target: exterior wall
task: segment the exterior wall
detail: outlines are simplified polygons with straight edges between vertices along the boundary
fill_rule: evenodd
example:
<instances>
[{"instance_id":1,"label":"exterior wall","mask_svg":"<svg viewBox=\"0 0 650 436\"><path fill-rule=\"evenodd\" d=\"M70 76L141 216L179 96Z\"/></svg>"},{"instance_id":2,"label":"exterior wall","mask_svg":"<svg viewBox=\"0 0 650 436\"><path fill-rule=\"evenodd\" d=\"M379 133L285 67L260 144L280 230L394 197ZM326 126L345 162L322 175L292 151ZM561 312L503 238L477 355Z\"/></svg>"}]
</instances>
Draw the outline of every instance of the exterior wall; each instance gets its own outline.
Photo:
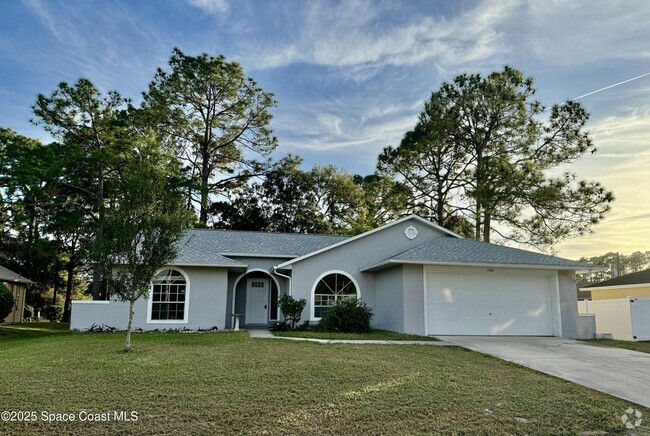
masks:
<instances>
[{"instance_id":1,"label":"exterior wall","mask_svg":"<svg viewBox=\"0 0 650 436\"><path fill-rule=\"evenodd\" d=\"M576 297L575 272L571 271L558 271L558 283L560 299L560 309L562 324L562 337L576 339L591 339L595 337L596 330L595 317L588 315L579 315Z\"/></svg>"},{"instance_id":2,"label":"exterior wall","mask_svg":"<svg viewBox=\"0 0 650 436\"><path fill-rule=\"evenodd\" d=\"M411 219L335 248L329 250L296 263L292 264L292 294L294 298L305 298L308 303L302 315L302 320L318 321L313 316L313 290L319 277L330 271L342 271L349 275L358 283L361 299L375 312L377 311L375 287L375 273L360 273L360 268L376 263L389 257L439 237L447 237L445 234L416 220ZM410 226L414 226L418 231L418 236L410 241L404 234L405 229Z\"/></svg>"},{"instance_id":3,"label":"exterior wall","mask_svg":"<svg viewBox=\"0 0 650 436\"><path fill-rule=\"evenodd\" d=\"M404 333L408 333L421 335L425 335L425 323L424 312L425 308L424 293L424 267L421 265L403 265L404 274L403 278L404 300Z\"/></svg>"},{"instance_id":4,"label":"exterior wall","mask_svg":"<svg viewBox=\"0 0 650 436\"><path fill-rule=\"evenodd\" d=\"M613 287L609 289L597 290L591 290L591 296L592 300L602 300L617 299L629 297L644 298L650 298L650 284L649 286L620 288Z\"/></svg>"},{"instance_id":5,"label":"exterior wall","mask_svg":"<svg viewBox=\"0 0 650 436\"><path fill-rule=\"evenodd\" d=\"M7 282L2 282L8 289L12 294L16 302L16 305L14 309L2 322L5 323L17 323L22 322L23 318L24 307L26 294L26 285L21 283Z\"/></svg>"},{"instance_id":6,"label":"exterior wall","mask_svg":"<svg viewBox=\"0 0 650 436\"><path fill-rule=\"evenodd\" d=\"M215 326L221 329L226 328L226 315L230 316L230 311L227 306L227 294L228 274L226 268L191 267L177 268L181 270L189 277L189 287L186 311L186 321L148 322L149 299L141 299L136 302L133 327L145 330L166 329L189 329L210 328ZM86 330L93 325L104 325L126 330L128 319L128 303L116 301L73 301L71 320L71 329Z\"/></svg>"},{"instance_id":7,"label":"exterior wall","mask_svg":"<svg viewBox=\"0 0 650 436\"><path fill-rule=\"evenodd\" d=\"M376 287L376 303L372 322L376 328L394 331L402 332L404 328L404 307L403 272L401 266L384 270L378 272L375 277Z\"/></svg>"},{"instance_id":8,"label":"exterior wall","mask_svg":"<svg viewBox=\"0 0 650 436\"><path fill-rule=\"evenodd\" d=\"M288 280L285 278L272 273L272 269L274 266L287 261L287 258L251 257L239 257L229 256L229 257L249 266L246 270L240 269L230 271L228 275L228 284L226 324L226 328L233 328L233 319L232 315L235 313L242 314L245 312L246 297L245 280L243 276L252 272L260 272L259 277L268 277L274 279L279 285L279 295L288 292ZM245 322L245 317L240 318L240 326L243 327ZM237 289L234 288L237 283ZM233 298L235 302L233 305Z\"/></svg>"}]
</instances>

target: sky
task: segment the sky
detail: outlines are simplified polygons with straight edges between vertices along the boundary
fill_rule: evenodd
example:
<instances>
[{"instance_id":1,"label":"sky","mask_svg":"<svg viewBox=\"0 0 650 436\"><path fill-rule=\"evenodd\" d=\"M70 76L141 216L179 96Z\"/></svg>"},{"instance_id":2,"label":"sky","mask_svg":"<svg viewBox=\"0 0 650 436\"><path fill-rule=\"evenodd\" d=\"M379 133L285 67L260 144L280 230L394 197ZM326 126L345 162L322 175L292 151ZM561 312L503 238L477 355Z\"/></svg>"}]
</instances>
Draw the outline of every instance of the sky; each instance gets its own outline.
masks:
<instances>
[{"instance_id":1,"label":"sky","mask_svg":"<svg viewBox=\"0 0 650 436\"><path fill-rule=\"evenodd\" d=\"M50 94L60 81L73 82L84 76L105 91L116 89L137 103L158 66L164 68L174 46L191 55L206 52L240 62L247 75L252 76L265 91L273 92L278 102L271 125L279 141L276 158L291 152L305 157L305 166L330 163L362 175L374 171L377 156L386 145L396 145L415 122L432 91L462 72L488 73L509 64L535 79L537 97L545 106L573 98L634 78L640 78L579 98L592 115L587 127L598 149L567 169L582 178L600 181L616 195L612 210L590 235L565 241L553 248L555 253L569 258L650 249L650 74L650 55L650 1L569 0L521 1L499 0L473 1L384 1L222 0L76 1L0 0L0 126L11 128L24 135L50 140L42 128L31 124L31 108L38 93Z\"/></svg>"}]
</instances>

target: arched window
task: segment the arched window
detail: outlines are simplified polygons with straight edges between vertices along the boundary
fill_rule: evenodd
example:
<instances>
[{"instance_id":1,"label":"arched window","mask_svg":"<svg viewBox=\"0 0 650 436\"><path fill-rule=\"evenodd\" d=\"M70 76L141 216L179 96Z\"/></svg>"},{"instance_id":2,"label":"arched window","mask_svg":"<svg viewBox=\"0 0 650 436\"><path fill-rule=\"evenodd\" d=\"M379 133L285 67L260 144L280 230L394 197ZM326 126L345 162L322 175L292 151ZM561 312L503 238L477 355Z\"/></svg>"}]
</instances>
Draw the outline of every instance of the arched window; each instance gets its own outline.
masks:
<instances>
[{"instance_id":1,"label":"arched window","mask_svg":"<svg viewBox=\"0 0 650 436\"><path fill-rule=\"evenodd\" d=\"M150 321L174 321L179 322L186 321L186 307L188 303L188 285L186 277L179 270L173 269L165 269L157 273L153 278L151 295L150 299L151 303Z\"/></svg>"},{"instance_id":2,"label":"arched window","mask_svg":"<svg viewBox=\"0 0 650 436\"><path fill-rule=\"evenodd\" d=\"M358 288L352 278L342 273L332 273L322 277L317 283L314 289L314 318L320 318L328 311L329 307L333 306L338 300L350 298L358 298Z\"/></svg>"}]
</instances>

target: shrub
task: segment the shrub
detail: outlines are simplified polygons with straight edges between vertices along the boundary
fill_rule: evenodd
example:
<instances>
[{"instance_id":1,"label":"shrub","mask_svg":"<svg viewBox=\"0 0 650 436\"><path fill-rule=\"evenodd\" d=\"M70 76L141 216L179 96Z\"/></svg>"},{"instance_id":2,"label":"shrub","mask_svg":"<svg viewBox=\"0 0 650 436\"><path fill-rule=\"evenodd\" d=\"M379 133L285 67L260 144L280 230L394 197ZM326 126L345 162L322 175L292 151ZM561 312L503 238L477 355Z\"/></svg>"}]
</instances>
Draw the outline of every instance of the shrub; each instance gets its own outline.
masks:
<instances>
[{"instance_id":1,"label":"shrub","mask_svg":"<svg viewBox=\"0 0 650 436\"><path fill-rule=\"evenodd\" d=\"M63 309L60 306L56 305L49 305L51 306L47 306L44 310L44 314L45 318L49 320L51 322L56 322L60 321L63 313Z\"/></svg>"},{"instance_id":2,"label":"shrub","mask_svg":"<svg viewBox=\"0 0 650 436\"><path fill-rule=\"evenodd\" d=\"M282 294L278 301L278 306L281 312L284 317L286 322L290 327L293 330L300 321L302 312L304 309L307 303L305 299L296 300L288 294Z\"/></svg>"},{"instance_id":3,"label":"shrub","mask_svg":"<svg viewBox=\"0 0 650 436\"><path fill-rule=\"evenodd\" d=\"M0 322L3 322L6 317L12 312L14 308L16 303L14 298L12 294L4 284L0 283Z\"/></svg>"},{"instance_id":4,"label":"shrub","mask_svg":"<svg viewBox=\"0 0 650 436\"><path fill-rule=\"evenodd\" d=\"M322 331L331 332L356 333L367 333L370 329L370 322L373 316L372 310L366 306L366 304L360 300L354 299L342 299L337 301L335 305L330 307L326 313L322 317L319 323L319 327Z\"/></svg>"}]
</instances>

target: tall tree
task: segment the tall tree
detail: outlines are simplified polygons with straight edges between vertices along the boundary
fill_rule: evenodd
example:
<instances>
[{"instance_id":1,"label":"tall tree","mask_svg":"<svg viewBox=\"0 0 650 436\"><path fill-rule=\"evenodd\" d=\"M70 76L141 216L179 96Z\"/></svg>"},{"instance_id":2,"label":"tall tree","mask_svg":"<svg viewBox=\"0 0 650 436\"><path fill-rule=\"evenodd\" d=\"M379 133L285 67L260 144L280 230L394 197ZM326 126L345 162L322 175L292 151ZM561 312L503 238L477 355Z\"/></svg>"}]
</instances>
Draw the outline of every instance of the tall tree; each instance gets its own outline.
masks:
<instances>
[{"instance_id":1,"label":"tall tree","mask_svg":"<svg viewBox=\"0 0 650 436\"><path fill-rule=\"evenodd\" d=\"M474 223L474 237L489 242L494 232L503 238L533 245L550 245L564 238L584 234L601 220L609 208L614 196L599 183L581 180L569 172L557 177L549 175L564 165L573 163L588 152L596 152L591 139L584 128L589 115L579 103L570 101L547 109L532 97L535 91L533 80L510 66L484 77L479 74L462 74L433 93L417 126L396 149L385 149L379 167L387 166L399 174L401 168L407 168L400 177L416 182L411 183L412 198L416 201L424 196L444 215L453 217L456 210Z\"/></svg>"},{"instance_id":2,"label":"tall tree","mask_svg":"<svg viewBox=\"0 0 650 436\"><path fill-rule=\"evenodd\" d=\"M163 136L164 142L175 149L186 167L188 205L198 204L200 224L204 226L208 224L210 205L214 198L221 195L259 171L259 166L250 158L250 154L268 155L276 146L277 142L269 127L271 116L269 109L277 105L273 95L262 90L252 78L246 78L240 65L235 62L227 62L224 56L214 57L204 53L198 56L190 56L175 48L169 61L169 71L158 70L145 96L144 107L149 108L152 121Z\"/></svg>"},{"instance_id":3,"label":"tall tree","mask_svg":"<svg viewBox=\"0 0 650 436\"><path fill-rule=\"evenodd\" d=\"M63 156L68 158L63 164L58 183L83 195L87 202L94 203L93 211L95 216L95 237L101 238L103 231L103 207L106 196L106 182L119 164L125 140L121 136L124 130L120 128L120 116L129 102L116 91L110 91L103 95L89 80L82 78L72 86L64 82L59 84L58 88L48 96L39 93L33 109L35 116L33 123L42 126L66 147ZM93 297L100 298L101 291L99 274L93 273Z\"/></svg>"},{"instance_id":4,"label":"tall tree","mask_svg":"<svg viewBox=\"0 0 650 436\"><path fill-rule=\"evenodd\" d=\"M156 140L152 136L140 139L132 155L120 169L115 188L116 192L113 205L105 210L104 237L97 240L93 248L93 256L96 266L106 278L111 295L129 303L129 314L124 349L127 353L131 348L131 336L135 301L148 296L151 282L157 270L171 262L176 256L178 248L177 244L187 226L191 223L192 215L185 207L177 185L176 173L179 167L173 156L159 152Z\"/></svg>"}]
</instances>

